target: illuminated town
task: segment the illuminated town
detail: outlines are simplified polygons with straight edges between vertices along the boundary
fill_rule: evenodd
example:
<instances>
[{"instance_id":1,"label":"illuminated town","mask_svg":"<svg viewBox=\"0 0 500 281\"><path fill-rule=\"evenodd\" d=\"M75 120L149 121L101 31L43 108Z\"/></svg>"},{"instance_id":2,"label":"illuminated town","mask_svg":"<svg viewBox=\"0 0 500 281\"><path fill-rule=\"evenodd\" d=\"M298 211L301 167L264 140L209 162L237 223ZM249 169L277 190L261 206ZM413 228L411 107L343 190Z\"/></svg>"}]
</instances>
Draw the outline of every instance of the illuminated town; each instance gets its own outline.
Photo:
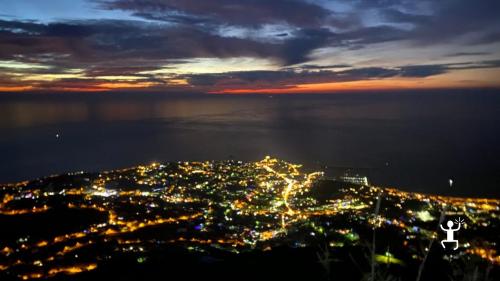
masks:
<instances>
[{"instance_id":1,"label":"illuminated town","mask_svg":"<svg viewBox=\"0 0 500 281\"><path fill-rule=\"evenodd\" d=\"M0 192L0 280L25 280L70 277L97 272L115 259L125 256L141 264L146 263L157 248L180 247L187 252L202 255L223 252L236 256L250 252L271 252L276 248L285 247L294 248L323 247L334 253L336 249L369 248L376 233L382 240L374 253L375 262L380 265L404 266L409 263L420 265L430 250L438 251L442 260L459 259L478 259L495 273L500 265L500 253L498 244L500 199L459 198L412 193L369 185L366 177L360 180L363 185L327 178L322 171L306 171L302 166L268 157L258 162L224 161L154 163L149 165L98 173L77 172L2 186ZM438 231L438 225L444 219L462 217L466 222L460 233L460 248L451 255L432 242L445 235Z\"/></svg>"}]
</instances>

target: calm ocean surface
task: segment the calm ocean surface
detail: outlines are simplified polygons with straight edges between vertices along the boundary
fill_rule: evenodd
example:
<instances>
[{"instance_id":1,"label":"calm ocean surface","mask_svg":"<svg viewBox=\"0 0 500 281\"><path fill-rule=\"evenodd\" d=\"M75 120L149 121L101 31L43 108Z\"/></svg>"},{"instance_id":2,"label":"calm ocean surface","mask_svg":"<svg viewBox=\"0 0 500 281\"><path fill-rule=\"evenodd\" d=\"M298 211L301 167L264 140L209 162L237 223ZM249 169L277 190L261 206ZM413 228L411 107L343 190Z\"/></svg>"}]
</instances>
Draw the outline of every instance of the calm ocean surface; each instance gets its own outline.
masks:
<instances>
[{"instance_id":1,"label":"calm ocean surface","mask_svg":"<svg viewBox=\"0 0 500 281\"><path fill-rule=\"evenodd\" d=\"M301 163L312 169L323 166L361 168L373 183L408 190L442 194L500 197L500 94L475 92L447 93L432 93L352 94L276 96L258 95L229 96L225 95L206 95L186 96L159 94L106 94L0 95L0 182L10 182L70 171L93 171L118 168L155 161L225 159L258 160L268 154L288 161ZM456 184L451 190L448 185L448 178L453 178Z\"/></svg>"}]
</instances>

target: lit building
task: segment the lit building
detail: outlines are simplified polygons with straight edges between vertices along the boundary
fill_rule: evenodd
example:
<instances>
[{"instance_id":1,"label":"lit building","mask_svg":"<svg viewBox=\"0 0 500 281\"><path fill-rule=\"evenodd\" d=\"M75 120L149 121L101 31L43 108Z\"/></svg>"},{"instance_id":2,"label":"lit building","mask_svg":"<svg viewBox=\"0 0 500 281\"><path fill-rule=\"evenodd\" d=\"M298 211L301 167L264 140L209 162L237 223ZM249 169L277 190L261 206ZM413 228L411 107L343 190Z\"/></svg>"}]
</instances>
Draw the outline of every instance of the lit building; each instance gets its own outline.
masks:
<instances>
[{"instance_id":1,"label":"lit building","mask_svg":"<svg viewBox=\"0 0 500 281\"><path fill-rule=\"evenodd\" d=\"M368 186L369 184L368 178L365 176L361 176L357 174L355 175L344 174L344 175L339 177L339 178L341 181L350 183L357 184L365 186Z\"/></svg>"}]
</instances>

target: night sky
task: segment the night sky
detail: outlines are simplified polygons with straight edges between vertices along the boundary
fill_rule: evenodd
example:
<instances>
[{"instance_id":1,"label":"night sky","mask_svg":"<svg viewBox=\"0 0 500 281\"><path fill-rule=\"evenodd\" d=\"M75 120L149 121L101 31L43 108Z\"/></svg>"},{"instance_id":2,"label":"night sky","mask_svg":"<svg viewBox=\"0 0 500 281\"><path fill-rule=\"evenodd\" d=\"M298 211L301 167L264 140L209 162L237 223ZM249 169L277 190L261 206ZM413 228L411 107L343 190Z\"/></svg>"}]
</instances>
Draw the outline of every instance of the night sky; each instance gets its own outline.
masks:
<instances>
[{"instance_id":1,"label":"night sky","mask_svg":"<svg viewBox=\"0 0 500 281\"><path fill-rule=\"evenodd\" d=\"M275 0L221 1L193 0L49 0L2 0L0 8L0 92L15 92L128 91L214 93L297 93L378 90L465 88L498 88L500 84L500 2L495 0L472 1L468 0L419 1L391 0L328 1L316 0L293 1Z\"/></svg>"}]
</instances>

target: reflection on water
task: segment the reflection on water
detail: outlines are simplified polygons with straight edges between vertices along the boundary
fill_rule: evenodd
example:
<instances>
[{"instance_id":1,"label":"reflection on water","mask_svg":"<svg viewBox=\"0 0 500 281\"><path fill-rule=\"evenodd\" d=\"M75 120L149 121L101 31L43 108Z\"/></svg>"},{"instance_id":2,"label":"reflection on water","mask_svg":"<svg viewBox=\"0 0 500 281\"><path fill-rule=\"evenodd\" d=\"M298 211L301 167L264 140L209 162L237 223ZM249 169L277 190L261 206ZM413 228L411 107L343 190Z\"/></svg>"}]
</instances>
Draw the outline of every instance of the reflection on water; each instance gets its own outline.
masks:
<instances>
[{"instance_id":1,"label":"reflection on water","mask_svg":"<svg viewBox=\"0 0 500 281\"><path fill-rule=\"evenodd\" d=\"M88 119L88 108L85 103L77 102L58 103L38 102L34 101L24 102L13 102L0 103L0 110L1 114L0 125L1 128L17 127L28 127L61 122L80 122Z\"/></svg>"},{"instance_id":2,"label":"reflection on water","mask_svg":"<svg viewBox=\"0 0 500 281\"><path fill-rule=\"evenodd\" d=\"M158 119L172 119L198 120L209 119L213 121L232 121L257 120L270 117L264 105L260 99L242 101L241 98L235 100L213 96L196 98L182 98L177 96L176 98L167 97L163 99L155 98L139 99L127 98L123 100L118 97L111 99L97 100L93 97L87 97L77 101L65 98L46 101L40 98L26 101L8 101L0 103L1 121L0 119L0 128L27 127L70 122L106 121L116 121Z\"/></svg>"},{"instance_id":3,"label":"reflection on water","mask_svg":"<svg viewBox=\"0 0 500 281\"><path fill-rule=\"evenodd\" d=\"M214 95L190 96L120 94L38 95L0 96L0 141L2 152L0 171L0 182L17 180L66 171L107 169L127 166L151 161L221 159L232 157L245 160L255 160L268 154L316 167L320 165L364 168L375 183L400 186L413 190L432 191L461 194L470 193L471 187L485 194L498 196L497 188L500 181L500 106L500 94L475 93L379 94L360 94L289 96L218 96ZM448 177L454 177L458 187L451 191L447 188Z\"/></svg>"}]
</instances>

